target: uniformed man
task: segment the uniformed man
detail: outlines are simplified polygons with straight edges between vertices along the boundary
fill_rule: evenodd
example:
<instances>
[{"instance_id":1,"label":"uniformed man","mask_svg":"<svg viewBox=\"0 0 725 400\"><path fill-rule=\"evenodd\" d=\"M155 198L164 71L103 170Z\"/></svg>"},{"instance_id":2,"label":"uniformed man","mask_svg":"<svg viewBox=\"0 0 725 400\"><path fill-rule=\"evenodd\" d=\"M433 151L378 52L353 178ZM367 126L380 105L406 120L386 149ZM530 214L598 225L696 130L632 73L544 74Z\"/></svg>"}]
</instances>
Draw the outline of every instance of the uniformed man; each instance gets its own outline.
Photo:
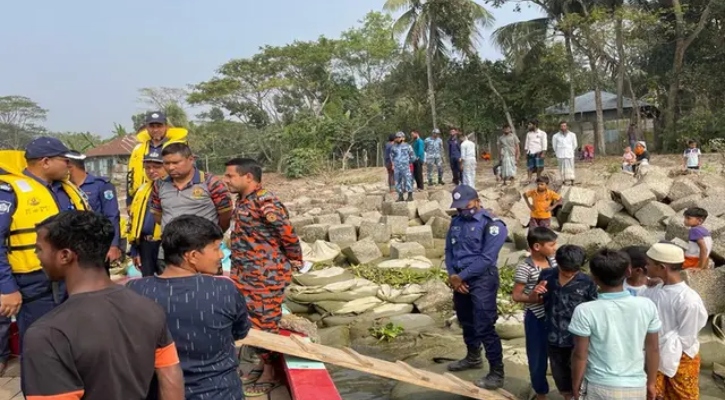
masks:
<instances>
[{"instance_id":1,"label":"uniformed man","mask_svg":"<svg viewBox=\"0 0 725 400\"><path fill-rule=\"evenodd\" d=\"M293 270L299 270L303 260L300 242L290 223L287 210L277 197L262 187L262 168L255 160L241 158L236 158L227 162L224 182L232 192L239 195L233 215L233 226L230 243L231 251L231 276L237 286L245 297L251 321L255 329L277 333L282 315L282 306L285 288L290 284ZM275 375L273 361L275 354L259 349L260 363L257 367L243 377L245 393L259 395L266 394L276 387L278 379Z\"/></svg>"},{"instance_id":2,"label":"uniformed man","mask_svg":"<svg viewBox=\"0 0 725 400\"><path fill-rule=\"evenodd\" d=\"M412 148L409 144L405 142L405 134L402 132L397 132L395 136L395 143L391 150L391 161L393 165L395 182L398 195L397 201L404 201L404 193L408 193L407 201L413 201L412 192L412 179L411 164L416 158Z\"/></svg>"},{"instance_id":3,"label":"uniformed man","mask_svg":"<svg viewBox=\"0 0 725 400\"><path fill-rule=\"evenodd\" d=\"M436 128L433 131L431 136L425 139L425 157L427 169L427 178L429 187L433 185L433 171L434 167L437 168L438 180L438 185L443 185L444 183L442 178L443 172L442 164L443 160L442 151L443 153L443 145L442 140L440 137L440 130Z\"/></svg>"},{"instance_id":4,"label":"uniformed man","mask_svg":"<svg viewBox=\"0 0 725 400\"><path fill-rule=\"evenodd\" d=\"M499 253L507 238L507 229L505 223L482 208L477 192L468 185L459 185L453 191L453 202L450 208L456 208L459 212L453 219L446 239L445 260L450 284L454 290L453 300L457 317L463 329L464 341L467 347L467 357L448 366L449 371L459 371L482 368L481 345L483 345L489 365L488 375L474 383L478 386L490 390L502 388L504 380L504 371L501 340L495 330L495 324L498 317L496 300L499 283L497 263Z\"/></svg>"},{"instance_id":5,"label":"uniformed man","mask_svg":"<svg viewBox=\"0 0 725 400\"><path fill-rule=\"evenodd\" d=\"M120 212L115 187L108 178L96 176L87 172L85 166L85 156L76 151L71 151L68 156L69 160L70 181L85 193L92 211L106 216L111 222L115 230L114 238L107 257L108 261L113 262L121 258L125 249L122 251L120 244Z\"/></svg>"},{"instance_id":6,"label":"uniformed man","mask_svg":"<svg viewBox=\"0 0 725 400\"><path fill-rule=\"evenodd\" d=\"M143 166L143 159L147 154L152 153L160 155L164 145L173 142L187 142L188 131L183 128L169 127L166 115L160 111L155 111L147 114L144 127L136 136L139 143L133 150L129 160L127 180L127 207L131 204L133 197L138 189L146 180L146 175Z\"/></svg>"},{"instance_id":7,"label":"uniformed man","mask_svg":"<svg viewBox=\"0 0 725 400\"><path fill-rule=\"evenodd\" d=\"M144 157L143 164L148 182L142 184L133 200L129 209L130 221L127 238L131 246L130 252L135 267L141 272L142 276L152 276L156 273L161 272L158 267L158 256L160 247L161 233L160 225L156 222L149 206L153 182L166 177L166 172L163 166L163 160L158 153L150 152Z\"/></svg>"},{"instance_id":8,"label":"uniformed man","mask_svg":"<svg viewBox=\"0 0 725 400\"><path fill-rule=\"evenodd\" d=\"M68 175L69 149L57 139L48 137L40 137L29 143L25 149L26 168L22 170L0 165L0 249L0 315L7 317L15 315L21 340L25 332L30 325L63 301L66 297L64 284L52 284L42 270L36 251L36 225L47 218L65 210L89 210L89 206L84 193L67 180Z\"/></svg>"}]
</instances>

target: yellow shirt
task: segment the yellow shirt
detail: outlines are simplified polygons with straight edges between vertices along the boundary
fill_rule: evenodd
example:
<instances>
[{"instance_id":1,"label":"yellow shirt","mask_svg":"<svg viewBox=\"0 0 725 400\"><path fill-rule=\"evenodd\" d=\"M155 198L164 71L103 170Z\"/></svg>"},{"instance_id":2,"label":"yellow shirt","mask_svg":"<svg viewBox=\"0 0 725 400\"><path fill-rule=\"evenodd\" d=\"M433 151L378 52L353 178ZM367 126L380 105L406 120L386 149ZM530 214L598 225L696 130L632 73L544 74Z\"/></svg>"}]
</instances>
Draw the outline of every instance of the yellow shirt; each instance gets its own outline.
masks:
<instances>
[{"instance_id":1,"label":"yellow shirt","mask_svg":"<svg viewBox=\"0 0 725 400\"><path fill-rule=\"evenodd\" d=\"M560 200L561 196L556 192L550 189L547 189L543 192L534 189L525 193L525 196L531 199L532 209L531 214L531 218L540 219L548 219L552 217L552 213L548 209L553 203Z\"/></svg>"}]
</instances>

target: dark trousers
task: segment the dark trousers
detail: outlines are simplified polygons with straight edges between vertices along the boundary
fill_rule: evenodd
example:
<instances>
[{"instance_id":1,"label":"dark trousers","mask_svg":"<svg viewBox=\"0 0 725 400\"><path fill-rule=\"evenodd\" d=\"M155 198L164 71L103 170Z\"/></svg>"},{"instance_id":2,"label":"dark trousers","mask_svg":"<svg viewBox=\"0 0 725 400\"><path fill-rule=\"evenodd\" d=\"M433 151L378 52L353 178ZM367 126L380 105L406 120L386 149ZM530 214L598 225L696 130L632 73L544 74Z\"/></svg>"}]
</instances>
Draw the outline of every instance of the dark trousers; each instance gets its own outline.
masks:
<instances>
[{"instance_id":1,"label":"dark trousers","mask_svg":"<svg viewBox=\"0 0 725 400\"><path fill-rule=\"evenodd\" d=\"M159 250L161 242L159 241L147 241L143 239L139 241L138 250L141 266L140 271L143 277L152 276L159 272L158 263Z\"/></svg>"},{"instance_id":2,"label":"dark trousers","mask_svg":"<svg viewBox=\"0 0 725 400\"><path fill-rule=\"evenodd\" d=\"M418 189L422 190L424 189L423 170L423 164L422 160L419 159L414 162L413 163L413 173L416 184Z\"/></svg>"},{"instance_id":3,"label":"dark trousers","mask_svg":"<svg viewBox=\"0 0 725 400\"><path fill-rule=\"evenodd\" d=\"M467 347L478 348L483 345L487 359L490 365L496 366L502 364L502 347L501 340L495 329L495 324L498 317L496 301L496 297L499 286L499 277L497 268L495 266L487 269L482 276L467 282L469 289L469 294L454 292L453 301L457 317L463 329L464 341Z\"/></svg>"},{"instance_id":4,"label":"dark trousers","mask_svg":"<svg viewBox=\"0 0 725 400\"><path fill-rule=\"evenodd\" d=\"M0 316L0 363L5 362L10 358L11 352L9 343L10 339L10 332L11 318Z\"/></svg>"},{"instance_id":5,"label":"dark trousers","mask_svg":"<svg viewBox=\"0 0 725 400\"><path fill-rule=\"evenodd\" d=\"M460 158L450 158L450 164L453 178L453 182L455 185L459 185L461 181L461 179Z\"/></svg>"},{"instance_id":6,"label":"dark trousers","mask_svg":"<svg viewBox=\"0 0 725 400\"><path fill-rule=\"evenodd\" d=\"M388 177L388 184L390 189L394 191L395 185L394 171L393 164L391 163L387 163L386 166Z\"/></svg>"},{"instance_id":7,"label":"dark trousers","mask_svg":"<svg viewBox=\"0 0 725 400\"><path fill-rule=\"evenodd\" d=\"M547 354L548 342L546 323L545 318L537 318L532 311L526 310L524 322L526 342L526 348L530 377L533 389L539 395L548 394L549 390L549 385L547 379L548 358Z\"/></svg>"}]
</instances>

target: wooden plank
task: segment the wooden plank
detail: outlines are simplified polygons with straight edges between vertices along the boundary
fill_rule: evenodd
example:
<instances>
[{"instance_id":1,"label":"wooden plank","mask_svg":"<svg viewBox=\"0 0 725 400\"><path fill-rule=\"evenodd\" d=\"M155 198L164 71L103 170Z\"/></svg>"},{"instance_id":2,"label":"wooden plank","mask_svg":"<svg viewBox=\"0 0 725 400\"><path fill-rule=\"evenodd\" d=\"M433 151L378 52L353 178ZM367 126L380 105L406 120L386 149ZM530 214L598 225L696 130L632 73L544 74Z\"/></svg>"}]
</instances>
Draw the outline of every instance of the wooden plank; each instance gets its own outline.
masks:
<instances>
[{"instance_id":1,"label":"wooden plank","mask_svg":"<svg viewBox=\"0 0 725 400\"><path fill-rule=\"evenodd\" d=\"M402 365L358 354L354 355L348 351L312 343L305 343L300 339L291 338L252 329L244 340L238 341L237 345L243 344L298 357L321 361L347 368L436 390L467 396L476 399L484 400L517 399L512 394L504 390L490 391L479 388L452 375L441 375L426 371L416 369L406 364ZM360 359L367 362L361 363Z\"/></svg>"}]
</instances>

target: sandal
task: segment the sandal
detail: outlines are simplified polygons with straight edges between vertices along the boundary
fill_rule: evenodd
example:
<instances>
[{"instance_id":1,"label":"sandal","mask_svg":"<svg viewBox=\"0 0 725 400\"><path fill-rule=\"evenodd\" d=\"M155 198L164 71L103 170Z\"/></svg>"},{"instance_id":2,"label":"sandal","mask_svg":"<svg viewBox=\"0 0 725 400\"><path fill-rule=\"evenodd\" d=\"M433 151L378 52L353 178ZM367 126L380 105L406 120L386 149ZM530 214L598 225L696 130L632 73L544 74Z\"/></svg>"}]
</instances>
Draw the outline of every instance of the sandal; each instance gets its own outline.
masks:
<instances>
[{"instance_id":1,"label":"sandal","mask_svg":"<svg viewBox=\"0 0 725 400\"><path fill-rule=\"evenodd\" d=\"M277 388L281 386L281 382L262 382L260 383L256 382L244 388L244 397L256 397L263 396L268 394Z\"/></svg>"},{"instance_id":2,"label":"sandal","mask_svg":"<svg viewBox=\"0 0 725 400\"><path fill-rule=\"evenodd\" d=\"M251 384L257 381L262 374L263 373L263 369L252 369L247 375L246 377L242 376L242 381L243 385L246 385Z\"/></svg>"}]
</instances>

